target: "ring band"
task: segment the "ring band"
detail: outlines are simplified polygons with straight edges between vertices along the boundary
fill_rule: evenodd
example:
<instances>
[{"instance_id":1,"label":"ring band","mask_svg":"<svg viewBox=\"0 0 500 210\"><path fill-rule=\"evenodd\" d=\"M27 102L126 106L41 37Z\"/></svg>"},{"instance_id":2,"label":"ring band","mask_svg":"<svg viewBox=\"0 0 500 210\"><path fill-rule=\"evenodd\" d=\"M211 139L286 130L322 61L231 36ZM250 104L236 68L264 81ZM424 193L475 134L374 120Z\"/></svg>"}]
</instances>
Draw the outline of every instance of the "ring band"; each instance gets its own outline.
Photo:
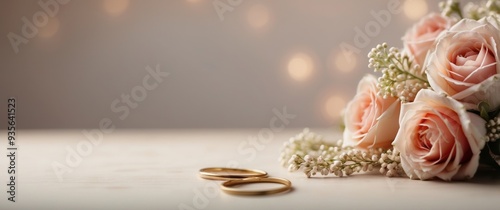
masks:
<instances>
[{"instance_id":1,"label":"ring band","mask_svg":"<svg viewBox=\"0 0 500 210\"><path fill-rule=\"evenodd\" d=\"M252 177L250 178L230 180L222 183L221 188L225 193L236 195L266 195L278 193L283 192L290 190L292 186L290 181L282 178L270 177ZM266 190L244 190L237 188L232 188L231 186L247 184L251 184L253 183L274 183L283 184L284 186L279 188Z\"/></svg>"},{"instance_id":2,"label":"ring band","mask_svg":"<svg viewBox=\"0 0 500 210\"><path fill-rule=\"evenodd\" d=\"M267 172L261 170L249 169L228 168L222 167L209 167L211 168L206 168L200 169L199 173L201 178L212 180L230 180L247 178L254 177L267 177Z\"/></svg>"}]
</instances>

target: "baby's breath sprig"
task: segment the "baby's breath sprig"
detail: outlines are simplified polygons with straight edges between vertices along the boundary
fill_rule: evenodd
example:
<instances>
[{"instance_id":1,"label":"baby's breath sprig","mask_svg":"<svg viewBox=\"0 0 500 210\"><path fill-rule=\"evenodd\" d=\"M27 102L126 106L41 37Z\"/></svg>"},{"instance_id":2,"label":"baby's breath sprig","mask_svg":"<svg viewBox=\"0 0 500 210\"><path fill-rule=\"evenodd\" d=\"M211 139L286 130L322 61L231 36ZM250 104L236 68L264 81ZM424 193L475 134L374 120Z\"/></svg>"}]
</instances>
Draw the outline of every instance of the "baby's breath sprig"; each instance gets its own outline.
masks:
<instances>
[{"instance_id":1,"label":"baby's breath sprig","mask_svg":"<svg viewBox=\"0 0 500 210\"><path fill-rule=\"evenodd\" d=\"M466 17L471 19L478 20L486 16L488 16L488 11L485 7L484 5L478 5L477 3L469 2L464 7L464 11L466 15Z\"/></svg>"},{"instance_id":2,"label":"baby's breath sprig","mask_svg":"<svg viewBox=\"0 0 500 210\"><path fill-rule=\"evenodd\" d=\"M484 17L491 16L497 16L500 12L500 0L487 0L489 1L484 1L480 3L475 2L471 2L467 3L464 7L464 11L465 17L473 19L478 20ZM445 6L448 4L443 2L441 3Z\"/></svg>"},{"instance_id":3,"label":"baby's breath sprig","mask_svg":"<svg viewBox=\"0 0 500 210\"><path fill-rule=\"evenodd\" d=\"M486 142L496 142L499 138L500 140L500 118L498 117L494 117L493 119L489 120L486 124L487 131L486 138L485 137Z\"/></svg>"},{"instance_id":4,"label":"baby's breath sprig","mask_svg":"<svg viewBox=\"0 0 500 210\"><path fill-rule=\"evenodd\" d=\"M299 155L303 157L308 154L315 155L320 155L319 150L323 147L336 147L338 148L342 146L342 142L340 141L335 143L331 143L324 140L322 136L312 132L306 127L302 132L290 138L288 142L285 142L280 156L279 160L282 166L286 167L289 161L294 154Z\"/></svg>"},{"instance_id":5,"label":"baby's breath sprig","mask_svg":"<svg viewBox=\"0 0 500 210\"><path fill-rule=\"evenodd\" d=\"M412 102L419 90L428 88L429 86L425 73L418 64L415 63L411 57L399 51L399 49L392 47L389 50L386 43L375 46L368 55L369 61L369 68L373 68L375 72L381 72L382 76L378 78L378 82L379 94L385 98L390 97L394 97L398 98L403 102Z\"/></svg>"},{"instance_id":6,"label":"baby's breath sprig","mask_svg":"<svg viewBox=\"0 0 500 210\"><path fill-rule=\"evenodd\" d=\"M485 6L490 13L491 15L491 13L500 14L500 0L488 0L485 5Z\"/></svg>"},{"instance_id":7,"label":"baby's breath sprig","mask_svg":"<svg viewBox=\"0 0 500 210\"><path fill-rule=\"evenodd\" d=\"M442 12L442 15L445 16L451 17L454 13L455 14L461 19L465 18L464 17L459 2L455 0L448 0L439 3L439 6Z\"/></svg>"},{"instance_id":8,"label":"baby's breath sprig","mask_svg":"<svg viewBox=\"0 0 500 210\"><path fill-rule=\"evenodd\" d=\"M383 174L387 176L400 176L404 175L400 162L399 153L391 150L373 149L367 151L351 148L353 147L342 147L342 142L340 141L335 144L326 145L324 140L320 140L313 138L293 138L290 142L285 144L280 160L285 167L288 163L288 170L291 172L302 170L308 178L319 173L324 176L331 174L339 177L348 176L354 173L372 171L377 168ZM303 133L296 135L301 137L312 136L319 136L306 129ZM309 145L305 147L297 146L298 145ZM286 156L290 158L285 162ZM302 150L296 148L306 148Z\"/></svg>"},{"instance_id":9,"label":"baby's breath sprig","mask_svg":"<svg viewBox=\"0 0 500 210\"><path fill-rule=\"evenodd\" d=\"M484 152L481 152L481 159L480 161L494 166L500 169L500 107L497 107L494 111L490 111L490 104L482 100L477 107L479 111L477 113L487 122L485 123L486 133L484 139L486 146L483 148Z\"/></svg>"},{"instance_id":10,"label":"baby's breath sprig","mask_svg":"<svg viewBox=\"0 0 500 210\"><path fill-rule=\"evenodd\" d=\"M500 106L496 111L490 112L489 113L490 107L489 103L488 103L484 101L479 102L477 108L479 110L478 114L486 121L486 125L485 123L486 129L485 142L496 142L499 138L500 140L500 119L499 115L500 111Z\"/></svg>"}]
</instances>

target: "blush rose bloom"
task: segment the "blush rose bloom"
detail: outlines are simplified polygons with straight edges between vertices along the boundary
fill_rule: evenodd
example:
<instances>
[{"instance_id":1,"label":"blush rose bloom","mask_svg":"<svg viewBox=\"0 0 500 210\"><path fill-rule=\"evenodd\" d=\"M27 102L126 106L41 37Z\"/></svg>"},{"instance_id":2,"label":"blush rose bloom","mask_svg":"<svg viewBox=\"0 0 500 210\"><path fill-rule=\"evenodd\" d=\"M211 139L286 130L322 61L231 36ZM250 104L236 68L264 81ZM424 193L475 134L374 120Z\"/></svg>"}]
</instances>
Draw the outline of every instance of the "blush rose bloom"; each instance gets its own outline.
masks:
<instances>
[{"instance_id":1,"label":"blush rose bloom","mask_svg":"<svg viewBox=\"0 0 500 210\"><path fill-rule=\"evenodd\" d=\"M468 109L477 109L477 104L481 101L485 101L489 103L491 108L496 108L500 103L500 98L497 93L500 93L500 65L496 65L499 60L498 53L500 49L498 45L500 41L500 32L491 22L486 19L479 20L463 19L447 31L442 33L438 38L435 45L429 52L425 65L428 78L431 87L439 93L445 93L458 100L466 104Z\"/></svg>"},{"instance_id":2,"label":"blush rose bloom","mask_svg":"<svg viewBox=\"0 0 500 210\"><path fill-rule=\"evenodd\" d=\"M414 57L415 61L421 66L423 66L427 53L434 43L437 37L444 31L450 28L453 23L452 20L439 14L431 13L423 18L411 28L408 30L403 38L405 50L407 52Z\"/></svg>"},{"instance_id":3,"label":"blush rose bloom","mask_svg":"<svg viewBox=\"0 0 500 210\"><path fill-rule=\"evenodd\" d=\"M479 165L480 150L484 147L485 142L483 138L486 134L485 121L479 116L467 111L463 104L443 94L439 94L431 90L425 89L418 92L414 102L403 104L401 108L400 124L400 128L393 144L395 149L400 152L401 164L405 172L410 178L425 180L436 177L447 181L468 179L473 177Z\"/></svg>"},{"instance_id":4,"label":"blush rose bloom","mask_svg":"<svg viewBox=\"0 0 500 210\"><path fill-rule=\"evenodd\" d=\"M392 147L391 143L392 143L396 135L398 128L398 123L400 107L400 101L392 97L384 98L378 95L377 80L374 75L367 75L359 82L356 95L347 105L344 114L344 120L345 128L343 136L346 144L362 149L377 148L384 148L388 149Z\"/></svg>"}]
</instances>

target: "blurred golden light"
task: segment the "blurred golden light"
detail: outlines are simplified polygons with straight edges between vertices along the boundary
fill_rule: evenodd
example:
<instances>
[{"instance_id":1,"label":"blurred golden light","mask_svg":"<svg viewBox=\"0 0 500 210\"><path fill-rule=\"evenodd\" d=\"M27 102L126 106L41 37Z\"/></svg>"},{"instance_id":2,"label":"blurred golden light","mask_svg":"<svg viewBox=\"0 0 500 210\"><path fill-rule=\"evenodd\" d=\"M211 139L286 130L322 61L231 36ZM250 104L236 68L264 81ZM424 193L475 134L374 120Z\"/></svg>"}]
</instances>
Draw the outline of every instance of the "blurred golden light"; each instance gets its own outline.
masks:
<instances>
[{"instance_id":1,"label":"blurred golden light","mask_svg":"<svg viewBox=\"0 0 500 210\"><path fill-rule=\"evenodd\" d=\"M341 96L337 95L333 95L328 98L327 99L325 103L325 108L324 106L327 115L332 119L336 119L335 120L341 117L341 113L344 108L345 108L346 102Z\"/></svg>"},{"instance_id":2,"label":"blurred golden light","mask_svg":"<svg viewBox=\"0 0 500 210\"><path fill-rule=\"evenodd\" d=\"M413 20L416 20L420 18L425 15L428 11L428 6L426 1L424 0L406 0L404 3L403 8L405 15L409 18Z\"/></svg>"},{"instance_id":3,"label":"blurred golden light","mask_svg":"<svg viewBox=\"0 0 500 210\"><path fill-rule=\"evenodd\" d=\"M199 0L186 0L187 2L195 4L193 3L197 3L201 1Z\"/></svg>"},{"instance_id":4,"label":"blurred golden light","mask_svg":"<svg viewBox=\"0 0 500 210\"><path fill-rule=\"evenodd\" d=\"M58 32L60 25L60 23L58 19L54 17L55 18L50 18L46 25L40 28L39 31L39 36L45 38L49 38L53 36Z\"/></svg>"},{"instance_id":5,"label":"blurred golden light","mask_svg":"<svg viewBox=\"0 0 500 210\"><path fill-rule=\"evenodd\" d=\"M129 0L104 0L104 8L109 15L114 16L118 16L122 14L127 9L129 4Z\"/></svg>"},{"instance_id":6,"label":"blurred golden light","mask_svg":"<svg viewBox=\"0 0 500 210\"><path fill-rule=\"evenodd\" d=\"M259 4L257 4L252 6L249 10L247 14L247 20L251 27L256 28L256 29L261 28L265 26L269 23L270 16L270 12L268 8L266 6Z\"/></svg>"},{"instance_id":7,"label":"blurred golden light","mask_svg":"<svg viewBox=\"0 0 500 210\"><path fill-rule=\"evenodd\" d=\"M352 54L347 57L341 52L339 52L333 56L333 60L335 68L341 72L346 73L348 73L354 70L357 64L357 60L356 55Z\"/></svg>"},{"instance_id":8,"label":"blurred golden light","mask_svg":"<svg viewBox=\"0 0 500 210\"><path fill-rule=\"evenodd\" d=\"M313 62L311 57L306 54L302 53L298 53L294 55L293 55L289 61L288 64L288 72L291 78L292 78L297 81L303 81L310 77L312 73L313 69Z\"/></svg>"}]
</instances>

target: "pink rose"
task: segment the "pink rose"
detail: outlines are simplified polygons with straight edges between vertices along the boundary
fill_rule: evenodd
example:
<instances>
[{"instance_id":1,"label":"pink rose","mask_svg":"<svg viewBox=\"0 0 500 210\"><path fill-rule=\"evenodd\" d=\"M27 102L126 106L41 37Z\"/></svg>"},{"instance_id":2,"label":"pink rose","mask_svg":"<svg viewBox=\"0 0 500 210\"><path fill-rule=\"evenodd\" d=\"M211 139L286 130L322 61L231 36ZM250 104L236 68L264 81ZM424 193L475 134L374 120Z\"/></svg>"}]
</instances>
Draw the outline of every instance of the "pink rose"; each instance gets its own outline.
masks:
<instances>
[{"instance_id":1,"label":"pink rose","mask_svg":"<svg viewBox=\"0 0 500 210\"><path fill-rule=\"evenodd\" d=\"M425 89L418 92L414 102L403 104L401 108L400 124L400 128L393 144L395 149L400 152L401 164L405 172L410 178L414 179L418 178L424 180L437 177L443 180L454 180L467 179L473 177L479 164L479 154L485 143L484 138L486 133L485 122L481 117L467 111L463 104L443 94L439 94L431 90Z\"/></svg>"},{"instance_id":2,"label":"pink rose","mask_svg":"<svg viewBox=\"0 0 500 210\"><path fill-rule=\"evenodd\" d=\"M477 105L480 101L484 101L489 102L492 108L496 108L500 103L500 98L498 95L500 88L499 81L500 65L497 65L499 48L497 44L500 40L500 32L495 26L485 19L477 21L468 19L463 19L447 31L441 34L438 38L435 45L429 52L425 65L430 85L434 90L440 93L445 93L458 100L465 103L471 109L475 109Z\"/></svg>"},{"instance_id":3,"label":"pink rose","mask_svg":"<svg viewBox=\"0 0 500 210\"><path fill-rule=\"evenodd\" d=\"M428 51L433 45L436 39L442 31L444 31L450 28L453 22L447 17L445 17L439 14L431 13L423 18L411 28L408 30L403 38L405 50L407 52L414 57L415 61L422 67Z\"/></svg>"},{"instance_id":4,"label":"pink rose","mask_svg":"<svg viewBox=\"0 0 500 210\"><path fill-rule=\"evenodd\" d=\"M377 79L372 75L367 75L359 82L357 89L357 93L353 99L347 104L344 119L345 126L344 135L344 139L347 143L362 149L375 148L392 148L391 144L395 137L398 129L398 124L400 105L400 101L390 97L385 99L377 94L378 90L377 85Z\"/></svg>"}]
</instances>

